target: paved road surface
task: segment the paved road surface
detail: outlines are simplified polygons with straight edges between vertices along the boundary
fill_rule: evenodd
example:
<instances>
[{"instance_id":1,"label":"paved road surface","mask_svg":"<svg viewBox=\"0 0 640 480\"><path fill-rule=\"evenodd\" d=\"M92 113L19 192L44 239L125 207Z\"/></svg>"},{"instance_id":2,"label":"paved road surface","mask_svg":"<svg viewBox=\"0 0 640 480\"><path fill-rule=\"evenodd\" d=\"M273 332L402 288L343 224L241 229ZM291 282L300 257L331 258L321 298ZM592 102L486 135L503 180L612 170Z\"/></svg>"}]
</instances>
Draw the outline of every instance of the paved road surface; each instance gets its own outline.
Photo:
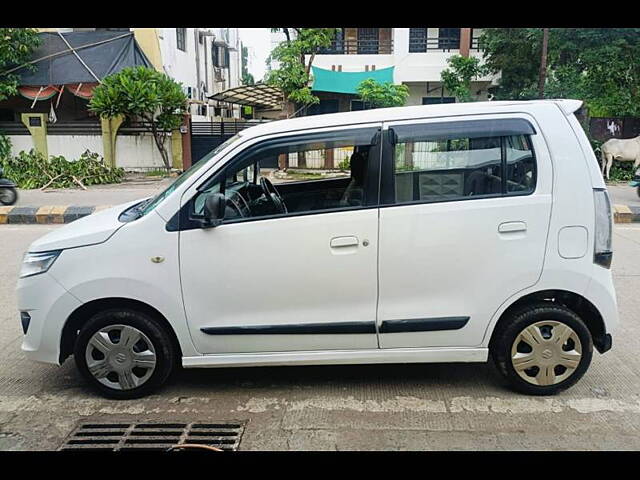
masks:
<instances>
[{"instance_id":1,"label":"paved road surface","mask_svg":"<svg viewBox=\"0 0 640 480\"><path fill-rule=\"evenodd\" d=\"M614 273L623 325L614 337L614 350L602 356L596 353L590 370L575 387L555 397L527 397L507 390L492 364L332 366L189 370L178 373L170 385L150 398L128 401L104 400L85 387L70 360L61 367L34 363L24 358L20 350L22 335L15 303L14 289L21 256L31 241L58 226L0 226L0 257L4 261L0 288L0 449L55 449L78 421L198 421L249 420L240 449L278 450L305 449L429 450L433 449L494 450L640 449L640 327L638 321L640 304L640 225L615 226Z\"/></svg>"},{"instance_id":2,"label":"paved road surface","mask_svg":"<svg viewBox=\"0 0 640 480\"><path fill-rule=\"evenodd\" d=\"M159 180L153 179L109 185L91 186L86 190L78 189L59 189L42 191L38 189L32 190L19 190L19 197L16 206L32 206L37 207L45 205L75 205L82 206L115 205L155 195L168 186L175 178L167 178Z\"/></svg>"},{"instance_id":3,"label":"paved road surface","mask_svg":"<svg viewBox=\"0 0 640 480\"><path fill-rule=\"evenodd\" d=\"M612 203L615 204L619 204L631 206L640 206L640 198L637 193L637 189L629 186L625 184L621 184L617 185L610 185L607 187L610 194Z\"/></svg>"}]
</instances>

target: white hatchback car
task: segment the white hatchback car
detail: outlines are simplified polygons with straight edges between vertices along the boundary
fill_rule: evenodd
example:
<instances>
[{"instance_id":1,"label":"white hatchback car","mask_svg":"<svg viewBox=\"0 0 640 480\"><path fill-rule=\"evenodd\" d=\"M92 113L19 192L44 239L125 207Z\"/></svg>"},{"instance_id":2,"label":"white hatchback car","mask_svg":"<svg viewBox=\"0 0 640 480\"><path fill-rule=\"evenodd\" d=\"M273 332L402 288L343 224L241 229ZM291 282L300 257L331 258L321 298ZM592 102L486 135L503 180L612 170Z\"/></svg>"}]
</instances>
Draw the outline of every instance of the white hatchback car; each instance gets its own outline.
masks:
<instances>
[{"instance_id":1,"label":"white hatchback car","mask_svg":"<svg viewBox=\"0 0 640 480\"><path fill-rule=\"evenodd\" d=\"M552 394L573 385L588 369L594 346L601 354L611 348L611 333L619 320L611 271L612 216L608 194L590 144L574 114L582 103L573 99L552 101L467 103L381 109L281 120L247 129L211 152L156 197L110 208L53 231L33 243L26 254L18 285L18 304L25 336L22 348L34 360L60 364L72 353L82 375L105 396L120 398L139 397L164 383L176 366L192 367L429 362L485 362L490 353L513 389L530 394Z\"/></svg>"}]
</instances>

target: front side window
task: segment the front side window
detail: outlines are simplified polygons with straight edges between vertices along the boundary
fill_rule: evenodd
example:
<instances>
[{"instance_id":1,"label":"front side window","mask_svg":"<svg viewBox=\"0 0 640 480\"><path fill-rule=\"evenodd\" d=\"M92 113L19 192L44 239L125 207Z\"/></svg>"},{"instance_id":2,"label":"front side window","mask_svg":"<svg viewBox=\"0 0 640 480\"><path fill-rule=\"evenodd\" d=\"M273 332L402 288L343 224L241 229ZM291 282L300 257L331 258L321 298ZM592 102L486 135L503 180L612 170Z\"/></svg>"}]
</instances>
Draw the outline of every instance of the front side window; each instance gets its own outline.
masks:
<instances>
[{"instance_id":1,"label":"front side window","mask_svg":"<svg viewBox=\"0 0 640 480\"><path fill-rule=\"evenodd\" d=\"M315 134L267 141L252 147L238 155L223 171L219 172L201 187L192 202L190 217L194 220L203 215L205 196L211 193L222 193L225 197L226 203L225 222L281 215L294 215L303 213L362 207L376 200L370 191L371 168L378 152L374 145L377 141L377 129L367 128L349 130L327 134Z\"/></svg>"},{"instance_id":2,"label":"front side window","mask_svg":"<svg viewBox=\"0 0 640 480\"><path fill-rule=\"evenodd\" d=\"M135 205L126 211L127 215L121 216L121 221L133 221L145 215L154 210L157 206L180 186L207 164L209 160L220 153L234 143L240 139L240 135L235 135L214 149L184 172L170 185L164 190L155 196Z\"/></svg>"},{"instance_id":3,"label":"front side window","mask_svg":"<svg viewBox=\"0 0 640 480\"><path fill-rule=\"evenodd\" d=\"M432 132L429 124L404 129L398 127L393 152L395 203L452 201L472 197L492 197L506 195L529 194L535 190L536 176L535 158L529 135L525 134L506 135L499 131L492 135L490 131L466 135L463 128L450 131Z\"/></svg>"}]
</instances>

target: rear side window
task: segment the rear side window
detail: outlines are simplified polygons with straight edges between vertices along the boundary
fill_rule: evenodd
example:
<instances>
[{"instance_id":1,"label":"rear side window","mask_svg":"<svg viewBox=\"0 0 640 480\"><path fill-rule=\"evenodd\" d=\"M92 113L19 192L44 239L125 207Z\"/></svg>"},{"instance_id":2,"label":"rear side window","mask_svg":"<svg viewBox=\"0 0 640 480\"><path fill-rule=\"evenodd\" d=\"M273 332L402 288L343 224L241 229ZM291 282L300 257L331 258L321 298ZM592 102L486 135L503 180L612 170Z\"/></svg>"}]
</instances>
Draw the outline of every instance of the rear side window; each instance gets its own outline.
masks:
<instances>
[{"instance_id":1,"label":"rear side window","mask_svg":"<svg viewBox=\"0 0 640 480\"><path fill-rule=\"evenodd\" d=\"M513 136L505 137L506 175L506 190L508 194L518 193L527 194L531 193L535 190L536 178L536 164L533 149L529 135L517 135Z\"/></svg>"},{"instance_id":2,"label":"rear side window","mask_svg":"<svg viewBox=\"0 0 640 480\"><path fill-rule=\"evenodd\" d=\"M530 194L535 190L536 178L536 165L530 137L535 132L529 122L517 120L500 125L494 121L473 121L430 124L405 125L392 127L395 203L402 203L452 201L471 197L475 198Z\"/></svg>"}]
</instances>

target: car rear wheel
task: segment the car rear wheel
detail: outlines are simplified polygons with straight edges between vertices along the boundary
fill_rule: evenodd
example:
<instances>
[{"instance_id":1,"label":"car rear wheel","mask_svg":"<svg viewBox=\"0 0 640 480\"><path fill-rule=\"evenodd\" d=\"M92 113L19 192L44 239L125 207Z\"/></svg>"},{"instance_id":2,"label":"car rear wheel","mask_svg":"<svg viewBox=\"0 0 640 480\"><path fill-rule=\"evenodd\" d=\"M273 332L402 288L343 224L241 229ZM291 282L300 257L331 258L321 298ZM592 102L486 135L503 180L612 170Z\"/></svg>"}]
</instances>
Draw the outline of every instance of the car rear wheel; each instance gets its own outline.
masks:
<instances>
[{"instance_id":1,"label":"car rear wheel","mask_svg":"<svg viewBox=\"0 0 640 480\"><path fill-rule=\"evenodd\" d=\"M578 315L566 307L559 305L542 303L524 308L514 312L501 322L491 347L491 353L498 368L514 390L531 395L552 395L572 386L583 376L591 362L593 347L592 339L588 329Z\"/></svg>"},{"instance_id":2,"label":"car rear wheel","mask_svg":"<svg viewBox=\"0 0 640 480\"><path fill-rule=\"evenodd\" d=\"M101 393L109 398L124 399L138 398L151 392L166 382L176 363L173 345L170 337L161 325L153 318L139 312L124 309L100 312L91 318L80 331L75 345L74 356L78 369L86 380Z\"/></svg>"}]
</instances>

